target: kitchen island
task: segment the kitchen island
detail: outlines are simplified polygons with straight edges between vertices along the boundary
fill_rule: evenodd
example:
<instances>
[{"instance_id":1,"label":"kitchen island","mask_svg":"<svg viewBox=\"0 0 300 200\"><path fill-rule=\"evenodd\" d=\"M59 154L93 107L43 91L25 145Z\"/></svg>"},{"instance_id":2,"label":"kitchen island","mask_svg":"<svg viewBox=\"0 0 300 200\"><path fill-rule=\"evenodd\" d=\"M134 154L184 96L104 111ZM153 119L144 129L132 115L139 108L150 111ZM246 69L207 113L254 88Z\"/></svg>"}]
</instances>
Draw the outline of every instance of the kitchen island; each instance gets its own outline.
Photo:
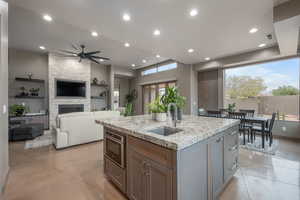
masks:
<instances>
[{"instance_id":1,"label":"kitchen island","mask_svg":"<svg viewBox=\"0 0 300 200\"><path fill-rule=\"evenodd\" d=\"M131 200L206 200L217 199L220 193L231 179L238 168L239 134L239 121L237 120L191 116L184 116L181 122L177 124L176 128L171 127L168 122L157 122L152 120L150 115L141 115L143 116L125 117L121 117L113 119L106 119L96 120L96 123L104 125L104 171L107 177Z\"/></svg>"}]
</instances>

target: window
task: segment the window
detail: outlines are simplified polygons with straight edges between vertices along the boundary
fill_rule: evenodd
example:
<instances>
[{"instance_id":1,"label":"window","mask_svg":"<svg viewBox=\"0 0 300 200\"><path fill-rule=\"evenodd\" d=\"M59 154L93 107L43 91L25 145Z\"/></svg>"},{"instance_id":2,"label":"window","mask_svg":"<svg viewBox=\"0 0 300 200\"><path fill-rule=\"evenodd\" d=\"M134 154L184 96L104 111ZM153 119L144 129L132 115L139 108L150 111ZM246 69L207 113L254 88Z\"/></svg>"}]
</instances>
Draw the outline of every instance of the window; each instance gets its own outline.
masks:
<instances>
[{"instance_id":1,"label":"window","mask_svg":"<svg viewBox=\"0 0 300 200\"><path fill-rule=\"evenodd\" d=\"M148 114L148 107L147 105L153 101L158 97L160 97L164 95L167 87L174 87L176 86L176 82L174 81L171 82L159 83L148 85L143 86L143 110L144 114Z\"/></svg>"},{"instance_id":2,"label":"window","mask_svg":"<svg viewBox=\"0 0 300 200\"><path fill-rule=\"evenodd\" d=\"M152 73L157 73L157 68L153 68L146 70L142 71L142 75L144 76L145 75L154 74Z\"/></svg>"},{"instance_id":3,"label":"window","mask_svg":"<svg viewBox=\"0 0 300 200\"><path fill-rule=\"evenodd\" d=\"M295 121L299 121L299 72L300 58L293 58L289 59L271 62L236 68L228 69L225 70L224 104L226 108L229 104L236 103L236 110L243 109L254 109L256 114L270 117L272 113L277 113L277 120Z\"/></svg>"},{"instance_id":4,"label":"window","mask_svg":"<svg viewBox=\"0 0 300 200\"><path fill-rule=\"evenodd\" d=\"M159 66L158 66L145 70L141 72L142 76L148 75L164 71L175 69L177 68L177 63L170 63L166 64L163 65Z\"/></svg>"},{"instance_id":5,"label":"window","mask_svg":"<svg viewBox=\"0 0 300 200\"><path fill-rule=\"evenodd\" d=\"M160 72L169 70L174 69L178 68L177 67L177 63L172 63L164 65L158 67L157 69L159 69L156 71Z\"/></svg>"}]
</instances>

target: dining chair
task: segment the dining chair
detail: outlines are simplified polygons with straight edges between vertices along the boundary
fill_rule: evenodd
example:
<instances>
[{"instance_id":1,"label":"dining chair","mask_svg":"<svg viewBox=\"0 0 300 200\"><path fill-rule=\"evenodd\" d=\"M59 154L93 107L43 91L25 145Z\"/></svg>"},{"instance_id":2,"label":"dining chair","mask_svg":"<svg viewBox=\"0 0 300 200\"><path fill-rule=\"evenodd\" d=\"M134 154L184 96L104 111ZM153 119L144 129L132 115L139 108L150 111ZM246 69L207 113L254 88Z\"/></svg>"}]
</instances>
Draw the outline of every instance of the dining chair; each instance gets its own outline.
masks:
<instances>
[{"instance_id":1,"label":"dining chair","mask_svg":"<svg viewBox=\"0 0 300 200\"><path fill-rule=\"evenodd\" d=\"M213 110L207 110L207 115L210 117L219 117L217 118L221 117L221 113L222 115L221 111Z\"/></svg>"},{"instance_id":2,"label":"dining chair","mask_svg":"<svg viewBox=\"0 0 300 200\"><path fill-rule=\"evenodd\" d=\"M229 110L224 108L222 108L218 110L223 114L227 114Z\"/></svg>"},{"instance_id":3,"label":"dining chair","mask_svg":"<svg viewBox=\"0 0 300 200\"><path fill-rule=\"evenodd\" d=\"M274 125L276 117L276 113L273 113L271 119L269 119L267 125L266 124L264 132L266 135L266 139L267 141L269 137L269 146L271 146L273 142L273 136L272 132ZM262 133L263 130L261 126L253 126L251 129L251 134L254 134L254 139L256 134L257 133L263 134Z\"/></svg>"},{"instance_id":4,"label":"dining chair","mask_svg":"<svg viewBox=\"0 0 300 200\"><path fill-rule=\"evenodd\" d=\"M244 109L240 109L239 112L243 112L246 113L246 117L254 117L255 111L256 110Z\"/></svg>"},{"instance_id":5,"label":"dining chair","mask_svg":"<svg viewBox=\"0 0 300 200\"><path fill-rule=\"evenodd\" d=\"M246 113L242 112L228 112L229 116L229 118L234 119L238 119L240 120L240 124L239 128L240 136L242 132L243 134L243 142L245 146L246 143L246 138L245 140L246 134L247 131L248 135L248 142L250 139L250 131L249 127L246 127L245 119L246 117Z\"/></svg>"}]
</instances>

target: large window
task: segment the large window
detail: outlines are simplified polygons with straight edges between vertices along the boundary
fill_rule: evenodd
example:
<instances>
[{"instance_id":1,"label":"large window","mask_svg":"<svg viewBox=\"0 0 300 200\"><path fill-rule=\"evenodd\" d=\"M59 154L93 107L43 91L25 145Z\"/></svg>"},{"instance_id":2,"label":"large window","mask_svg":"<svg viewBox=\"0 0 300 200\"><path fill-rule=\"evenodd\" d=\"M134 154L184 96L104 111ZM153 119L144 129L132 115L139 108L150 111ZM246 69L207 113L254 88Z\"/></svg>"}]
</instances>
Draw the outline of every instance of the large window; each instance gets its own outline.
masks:
<instances>
[{"instance_id":1,"label":"large window","mask_svg":"<svg viewBox=\"0 0 300 200\"><path fill-rule=\"evenodd\" d=\"M299 121L299 75L300 59L296 58L283 60L241 67L228 69L225 70L224 105L226 108L229 104L236 103L236 109L254 109L258 115L269 116L273 113L277 113L277 120Z\"/></svg>"},{"instance_id":2,"label":"large window","mask_svg":"<svg viewBox=\"0 0 300 200\"><path fill-rule=\"evenodd\" d=\"M162 65L161 65L145 70L141 72L142 76L148 75L164 71L175 69L177 68L177 63L170 63Z\"/></svg>"},{"instance_id":3,"label":"large window","mask_svg":"<svg viewBox=\"0 0 300 200\"><path fill-rule=\"evenodd\" d=\"M147 105L153 101L158 97L160 97L164 95L167 87L174 87L176 86L176 82L174 81L170 82L167 82L155 84L147 85L143 86L143 110L144 114L148 114L148 107Z\"/></svg>"}]
</instances>

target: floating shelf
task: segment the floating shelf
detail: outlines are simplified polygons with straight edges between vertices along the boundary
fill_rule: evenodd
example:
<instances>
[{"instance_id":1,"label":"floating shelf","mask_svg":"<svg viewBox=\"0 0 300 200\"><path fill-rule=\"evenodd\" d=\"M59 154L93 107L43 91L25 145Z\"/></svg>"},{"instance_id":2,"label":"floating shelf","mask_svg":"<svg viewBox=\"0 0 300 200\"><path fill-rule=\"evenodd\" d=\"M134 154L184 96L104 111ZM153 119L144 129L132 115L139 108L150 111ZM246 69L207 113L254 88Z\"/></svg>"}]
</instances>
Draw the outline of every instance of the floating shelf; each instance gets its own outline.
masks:
<instances>
[{"instance_id":1,"label":"floating shelf","mask_svg":"<svg viewBox=\"0 0 300 200\"><path fill-rule=\"evenodd\" d=\"M105 99L107 97L95 96L91 96L91 99Z\"/></svg>"},{"instance_id":2,"label":"floating shelf","mask_svg":"<svg viewBox=\"0 0 300 200\"><path fill-rule=\"evenodd\" d=\"M45 83L45 80L39 79L32 79L26 78L16 77L15 80L17 81L28 82L41 83Z\"/></svg>"},{"instance_id":3,"label":"floating shelf","mask_svg":"<svg viewBox=\"0 0 300 200\"><path fill-rule=\"evenodd\" d=\"M108 87L108 84L99 84L91 83L91 86L102 87Z\"/></svg>"},{"instance_id":4,"label":"floating shelf","mask_svg":"<svg viewBox=\"0 0 300 200\"><path fill-rule=\"evenodd\" d=\"M46 97L36 96L15 96L15 98L24 99L43 99Z\"/></svg>"}]
</instances>

